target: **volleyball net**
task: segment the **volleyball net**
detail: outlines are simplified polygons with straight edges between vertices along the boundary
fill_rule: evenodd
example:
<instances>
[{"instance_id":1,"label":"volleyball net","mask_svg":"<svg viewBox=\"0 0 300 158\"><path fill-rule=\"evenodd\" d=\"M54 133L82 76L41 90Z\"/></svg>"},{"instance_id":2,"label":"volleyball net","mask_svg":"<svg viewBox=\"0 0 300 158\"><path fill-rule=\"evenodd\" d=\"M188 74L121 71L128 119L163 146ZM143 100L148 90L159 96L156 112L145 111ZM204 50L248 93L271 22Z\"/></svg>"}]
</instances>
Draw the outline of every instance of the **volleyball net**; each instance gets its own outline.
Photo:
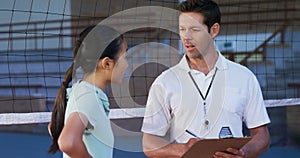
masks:
<instances>
[{"instance_id":1,"label":"volleyball net","mask_svg":"<svg viewBox=\"0 0 300 158\"><path fill-rule=\"evenodd\" d=\"M144 109L150 87L155 78L163 71L177 63L184 52L179 36L176 32L177 15L168 9L174 9L178 4L178 0L124 0L120 1L102 0L87 2L80 0L44 0L40 1L30 0L13 0L4 2L0 7L0 65L1 69L0 76L0 124L5 132L6 125L31 124L48 123L51 117L51 113L56 94L61 84L65 72L73 61L73 46L81 31L89 25L106 22L118 27L114 20L121 19L129 49L128 63L129 67L121 86L113 85L106 91L111 103L111 109L110 118L122 127L122 120L139 119L139 124L135 130L138 131L144 114ZM217 46L224 56L233 61L246 66L258 77L267 107L273 121L282 120L283 126L293 128L299 125L295 120L299 118L294 111L299 111L300 97L300 24L299 9L295 7L300 3L296 1L271 1L263 0L253 4L253 0L218 0L222 14L221 33L215 40ZM116 14L124 18L117 18ZM289 121L293 125L287 125ZM111 22L111 17L115 17ZM168 21L167 25L163 24Z\"/></svg>"}]
</instances>

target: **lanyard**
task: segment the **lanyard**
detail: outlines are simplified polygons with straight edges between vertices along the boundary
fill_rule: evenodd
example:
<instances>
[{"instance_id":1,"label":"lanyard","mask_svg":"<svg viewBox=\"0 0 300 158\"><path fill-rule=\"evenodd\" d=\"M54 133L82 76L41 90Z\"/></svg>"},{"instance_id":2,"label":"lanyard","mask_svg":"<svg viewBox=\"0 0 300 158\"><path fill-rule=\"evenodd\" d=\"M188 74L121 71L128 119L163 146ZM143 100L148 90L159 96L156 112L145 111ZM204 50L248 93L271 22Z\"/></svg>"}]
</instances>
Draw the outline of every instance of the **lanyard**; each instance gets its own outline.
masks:
<instances>
[{"instance_id":1,"label":"lanyard","mask_svg":"<svg viewBox=\"0 0 300 158\"><path fill-rule=\"evenodd\" d=\"M207 127L209 124L209 122L207 118L207 112L206 103L206 99L208 95L210 90L215 77L217 70L217 66L215 70L215 71L212 77L211 81L204 97L200 89L194 79L191 74L191 72L188 72L190 77L192 80L200 95L203 100L204 105L203 106L204 110L204 114L205 122L204 123Z\"/></svg>"}]
</instances>

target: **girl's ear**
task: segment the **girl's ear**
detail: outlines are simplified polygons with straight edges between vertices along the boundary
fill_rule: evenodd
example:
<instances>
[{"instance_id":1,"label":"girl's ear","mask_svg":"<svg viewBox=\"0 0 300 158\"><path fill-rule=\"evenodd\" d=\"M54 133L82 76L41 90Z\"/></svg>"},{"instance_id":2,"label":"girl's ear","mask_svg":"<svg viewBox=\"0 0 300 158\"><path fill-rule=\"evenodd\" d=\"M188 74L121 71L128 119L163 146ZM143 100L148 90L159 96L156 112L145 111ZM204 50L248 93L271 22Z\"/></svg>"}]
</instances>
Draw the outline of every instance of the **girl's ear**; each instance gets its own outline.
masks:
<instances>
[{"instance_id":1,"label":"girl's ear","mask_svg":"<svg viewBox=\"0 0 300 158\"><path fill-rule=\"evenodd\" d=\"M112 70L114 66L114 60L113 60L108 57L106 57L102 59L98 62L98 67L99 67L104 70Z\"/></svg>"},{"instance_id":2,"label":"girl's ear","mask_svg":"<svg viewBox=\"0 0 300 158\"><path fill-rule=\"evenodd\" d=\"M216 23L211 27L210 32L210 34L213 39L219 34L220 29L220 25L217 23Z\"/></svg>"}]
</instances>

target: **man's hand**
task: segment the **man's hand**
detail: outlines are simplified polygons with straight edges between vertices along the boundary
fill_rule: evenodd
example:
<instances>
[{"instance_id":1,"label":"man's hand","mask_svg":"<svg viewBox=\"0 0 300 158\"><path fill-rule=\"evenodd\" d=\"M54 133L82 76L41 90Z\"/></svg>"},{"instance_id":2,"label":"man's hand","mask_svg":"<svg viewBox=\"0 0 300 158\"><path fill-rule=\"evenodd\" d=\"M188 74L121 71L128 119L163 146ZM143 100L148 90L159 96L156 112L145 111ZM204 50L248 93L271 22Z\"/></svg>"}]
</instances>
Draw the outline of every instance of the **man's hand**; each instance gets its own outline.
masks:
<instances>
[{"instance_id":1,"label":"man's hand","mask_svg":"<svg viewBox=\"0 0 300 158\"><path fill-rule=\"evenodd\" d=\"M188 142L186 144L188 147L189 148L195 143L199 140L195 138L190 138Z\"/></svg>"},{"instance_id":2,"label":"man's hand","mask_svg":"<svg viewBox=\"0 0 300 158\"><path fill-rule=\"evenodd\" d=\"M239 150L232 148L227 148L225 152L217 152L214 154L214 158L243 158L245 156L245 152L241 149Z\"/></svg>"},{"instance_id":3,"label":"man's hand","mask_svg":"<svg viewBox=\"0 0 300 158\"><path fill-rule=\"evenodd\" d=\"M188 140L189 141L184 144L185 148L186 149L183 149L180 155L180 156L184 156L182 155L189 150L193 145L195 143L199 140L195 138L191 138Z\"/></svg>"},{"instance_id":4,"label":"man's hand","mask_svg":"<svg viewBox=\"0 0 300 158\"><path fill-rule=\"evenodd\" d=\"M143 139L143 150L146 156L150 158L179 158L187 151L188 151L193 144L199 140L195 138L193 138L189 139L186 143L171 143L158 136L153 135L145 133L144 132Z\"/></svg>"}]
</instances>

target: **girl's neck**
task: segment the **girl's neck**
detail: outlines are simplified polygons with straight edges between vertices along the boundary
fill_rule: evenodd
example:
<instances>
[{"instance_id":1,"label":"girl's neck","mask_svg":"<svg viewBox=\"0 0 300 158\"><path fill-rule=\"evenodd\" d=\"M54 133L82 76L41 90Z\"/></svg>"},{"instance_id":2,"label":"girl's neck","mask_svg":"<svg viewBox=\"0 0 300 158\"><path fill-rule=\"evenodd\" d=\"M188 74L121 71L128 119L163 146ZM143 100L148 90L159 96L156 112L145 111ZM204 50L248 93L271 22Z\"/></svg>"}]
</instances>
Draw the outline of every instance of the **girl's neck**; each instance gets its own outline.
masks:
<instances>
[{"instance_id":1,"label":"girl's neck","mask_svg":"<svg viewBox=\"0 0 300 158\"><path fill-rule=\"evenodd\" d=\"M106 88L109 84L110 83L106 81L103 77L99 76L98 76L94 73L90 73L92 74L88 74L84 75L83 80L90 83L91 84L99 88L103 91L105 91Z\"/></svg>"}]
</instances>

